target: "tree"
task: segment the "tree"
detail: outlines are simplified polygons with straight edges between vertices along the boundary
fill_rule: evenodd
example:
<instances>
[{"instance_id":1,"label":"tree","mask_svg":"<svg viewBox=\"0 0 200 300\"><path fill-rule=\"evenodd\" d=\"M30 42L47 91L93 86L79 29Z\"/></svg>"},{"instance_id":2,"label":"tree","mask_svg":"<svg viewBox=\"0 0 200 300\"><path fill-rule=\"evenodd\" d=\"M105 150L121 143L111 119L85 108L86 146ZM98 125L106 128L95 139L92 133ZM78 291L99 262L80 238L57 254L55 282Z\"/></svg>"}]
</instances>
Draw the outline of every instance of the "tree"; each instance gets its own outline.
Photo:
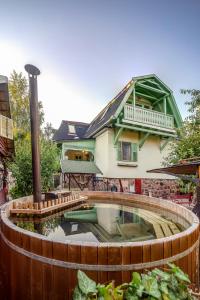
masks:
<instances>
[{"instance_id":1,"label":"tree","mask_svg":"<svg viewBox=\"0 0 200 300\"><path fill-rule=\"evenodd\" d=\"M18 73L14 70L11 74L10 76L9 85L10 103L14 129L14 138L15 140L19 138L24 138L30 135L30 113L29 102L28 83L27 79L22 73ZM44 114L43 109L42 102L39 101L38 106L39 106L40 124L41 126L44 122Z\"/></svg>"},{"instance_id":2,"label":"tree","mask_svg":"<svg viewBox=\"0 0 200 300\"><path fill-rule=\"evenodd\" d=\"M31 149L31 145L29 140L25 139L16 142L15 145L16 152L14 161L9 164L9 169L10 169L15 180L14 186L10 192L13 198L16 198L32 194L33 190L32 181L32 168ZM41 177L42 191L45 192L49 191L53 186L53 174L59 171L60 168L59 163L59 151L55 144L42 138L40 142L41 154Z\"/></svg>"},{"instance_id":3,"label":"tree","mask_svg":"<svg viewBox=\"0 0 200 300\"><path fill-rule=\"evenodd\" d=\"M52 124L47 122L43 130L43 135L46 140L52 140L52 138L56 130L53 128Z\"/></svg>"},{"instance_id":4,"label":"tree","mask_svg":"<svg viewBox=\"0 0 200 300\"><path fill-rule=\"evenodd\" d=\"M171 144L171 151L168 157L165 161L165 164L172 164L176 163L181 160L194 157L200 157L200 90L196 90L181 90L181 93L185 94L190 96L190 99L185 103L188 107L188 111L189 115L185 120L182 127L178 132L178 137L175 142Z\"/></svg>"}]
</instances>

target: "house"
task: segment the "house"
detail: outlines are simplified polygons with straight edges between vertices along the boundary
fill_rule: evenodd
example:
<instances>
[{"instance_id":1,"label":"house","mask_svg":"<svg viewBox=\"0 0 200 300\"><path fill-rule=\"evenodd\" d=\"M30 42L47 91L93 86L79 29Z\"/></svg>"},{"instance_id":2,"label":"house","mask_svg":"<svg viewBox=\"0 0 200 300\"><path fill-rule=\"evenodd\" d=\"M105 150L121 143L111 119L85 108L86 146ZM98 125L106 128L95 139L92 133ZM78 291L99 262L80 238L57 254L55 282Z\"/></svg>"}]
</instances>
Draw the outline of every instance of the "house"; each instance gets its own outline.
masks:
<instances>
[{"instance_id":1,"label":"house","mask_svg":"<svg viewBox=\"0 0 200 300\"><path fill-rule=\"evenodd\" d=\"M169 176L161 174L156 174L146 173L147 169L160 168L164 157L168 155L170 141L176 138L176 129L181 127L182 121L181 116L174 98L173 93L168 86L159 79L155 74L144 76L134 77L120 92L117 96L110 101L107 105L94 119L90 124L68 121L62 121L61 125L55 134L53 140L62 145L62 149L61 166L63 174L69 174L69 172L76 174L90 174L93 179L93 186L97 187L96 173L102 184L107 185L106 190L112 187L117 190L130 191L140 193L151 193L156 196L163 196L164 192L166 197L171 193L176 192L176 183ZM82 182L84 182L84 176L82 176Z\"/></svg>"},{"instance_id":2,"label":"house","mask_svg":"<svg viewBox=\"0 0 200 300\"><path fill-rule=\"evenodd\" d=\"M8 159L12 158L12 156L14 152L13 129L13 125L11 117L10 108L9 98L8 87L8 81L7 77L0 75L0 203L2 203L6 200L7 190L7 172L6 163Z\"/></svg>"}]
</instances>

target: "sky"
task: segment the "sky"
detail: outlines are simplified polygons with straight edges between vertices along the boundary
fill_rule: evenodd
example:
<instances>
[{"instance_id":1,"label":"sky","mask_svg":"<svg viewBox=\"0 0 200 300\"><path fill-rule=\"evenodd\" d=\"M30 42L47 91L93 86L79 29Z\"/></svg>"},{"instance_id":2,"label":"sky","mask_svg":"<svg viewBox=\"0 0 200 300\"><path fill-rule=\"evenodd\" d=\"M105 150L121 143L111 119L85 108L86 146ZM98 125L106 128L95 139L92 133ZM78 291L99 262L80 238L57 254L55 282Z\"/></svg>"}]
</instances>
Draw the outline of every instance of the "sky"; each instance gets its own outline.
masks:
<instances>
[{"instance_id":1,"label":"sky","mask_svg":"<svg viewBox=\"0 0 200 300\"><path fill-rule=\"evenodd\" d=\"M69 120L90 122L99 112L123 87L132 77L154 73L173 90L179 108L183 118L188 114L184 103L187 98L179 93L181 88L200 88L200 0L194 0L69 0L28 0L8 0L1 3L0 16L0 74L9 76L13 69L27 76L23 66L27 63L35 64L41 71L38 81L39 98L43 103L46 121L52 123L54 127L58 128L62 120Z\"/></svg>"}]
</instances>

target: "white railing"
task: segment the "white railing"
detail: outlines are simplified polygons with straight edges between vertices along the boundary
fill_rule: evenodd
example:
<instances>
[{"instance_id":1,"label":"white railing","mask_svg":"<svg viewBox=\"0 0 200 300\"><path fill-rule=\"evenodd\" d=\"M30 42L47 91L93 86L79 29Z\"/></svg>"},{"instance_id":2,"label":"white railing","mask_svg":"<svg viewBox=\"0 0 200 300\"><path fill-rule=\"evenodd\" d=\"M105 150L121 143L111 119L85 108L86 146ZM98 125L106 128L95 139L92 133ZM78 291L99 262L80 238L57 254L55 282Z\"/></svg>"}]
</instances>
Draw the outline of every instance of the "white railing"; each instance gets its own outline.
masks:
<instances>
[{"instance_id":1,"label":"white railing","mask_svg":"<svg viewBox=\"0 0 200 300\"><path fill-rule=\"evenodd\" d=\"M124 119L127 120L144 124L147 124L154 127L161 127L169 129L174 129L174 119L172 116L168 115L166 115L163 113L158 112L150 110L137 107L134 107L130 105L125 105L124 110Z\"/></svg>"},{"instance_id":2,"label":"white railing","mask_svg":"<svg viewBox=\"0 0 200 300\"><path fill-rule=\"evenodd\" d=\"M0 115L0 136L3 137L10 139L13 139L13 123L11 119L2 115Z\"/></svg>"}]
</instances>

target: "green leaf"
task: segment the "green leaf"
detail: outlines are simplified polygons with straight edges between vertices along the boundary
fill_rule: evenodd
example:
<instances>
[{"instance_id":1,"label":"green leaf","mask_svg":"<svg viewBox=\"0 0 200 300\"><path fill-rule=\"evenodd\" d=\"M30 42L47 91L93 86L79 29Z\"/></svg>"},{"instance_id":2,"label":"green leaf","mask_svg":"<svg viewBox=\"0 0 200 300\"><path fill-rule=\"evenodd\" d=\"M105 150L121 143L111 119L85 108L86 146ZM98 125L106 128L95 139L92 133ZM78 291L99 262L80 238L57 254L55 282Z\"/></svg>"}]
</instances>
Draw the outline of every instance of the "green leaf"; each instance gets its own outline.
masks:
<instances>
[{"instance_id":1,"label":"green leaf","mask_svg":"<svg viewBox=\"0 0 200 300\"><path fill-rule=\"evenodd\" d=\"M97 292L96 287L96 283L92 280L83 272L79 270L78 273L78 285L83 294L87 295L89 293L95 293Z\"/></svg>"},{"instance_id":2,"label":"green leaf","mask_svg":"<svg viewBox=\"0 0 200 300\"><path fill-rule=\"evenodd\" d=\"M144 290L144 286L142 284L138 286L136 290L136 292L137 296L142 297L143 292Z\"/></svg>"},{"instance_id":3,"label":"green leaf","mask_svg":"<svg viewBox=\"0 0 200 300\"><path fill-rule=\"evenodd\" d=\"M178 280L183 281L189 283L191 283L189 278L188 275L183 272L180 268L173 264L169 263L167 264L170 266L171 270L174 274Z\"/></svg>"},{"instance_id":4,"label":"green leaf","mask_svg":"<svg viewBox=\"0 0 200 300\"><path fill-rule=\"evenodd\" d=\"M142 282L144 286L144 292L149 295L155 297L153 298L159 299L161 298L161 294L159 290L158 284L156 278L152 277L148 275L143 275L142 280Z\"/></svg>"},{"instance_id":5,"label":"green leaf","mask_svg":"<svg viewBox=\"0 0 200 300\"><path fill-rule=\"evenodd\" d=\"M167 295L163 293L162 292L162 296L163 300L169 300L171 299L167 296L169 295Z\"/></svg>"},{"instance_id":6,"label":"green leaf","mask_svg":"<svg viewBox=\"0 0 200 300\"><path fill-rule=\"evenodd\" d=\"M86 296L82 294L82 293L78 286L76 287L75 287L73 295L73 300L86 300Z\"/></svg>"},{"instance_id":7,"label":"green leaf","mask_svg":"<svg viewBox=\"0 0 200 300\"><path fill-rule=\"evenodd\" d=\"M174 291L176 291L178 287L179 284L175 276L174 275L173 273L171 276L170 284L170 288Z\"/></svg>"},{"instance_id":8,"label":"green leaf","mask_svg":"<svg viewBox=\"0 0 200 300\"><path fill-rule=\"evenodd\" d=\"M106 292L106 288L105 285L98 284L97 287L99 297L100 296L104 296Z\"/></svg>"},{"instance_id":9,"label":"green leaf","mask_svg":"<svg viewBox=\"0 0 200 300\"><path fill-rule=\"evenodd\" d=\"M128 300L139 300L140 298L136 295L132 293L134 292L130 289L128 289L125 293L125 299Z\"/></svg>"},{"instance_id":10,"label":"green leaf","mask_svg":"<svg viewBox=\"0 0 200 300\"><path fill-rule=\"evenodd\" d=\"M161 270L156 268L157 269L152 270L151 274L158 276L163 280L168 281L169 281L171 276L170 275L170 274Z\"/></svg>"},{"instance_id":11,"label":"green leaf","mask_svg":"<svg viewBox=\"0 0 200 300\"><path fill-rule=\"evenodd\" d=\"M174 291L169 290L169 299L172 300L180 300L180 299L177 294L177 293L172 292Z\"/></svg>"},{"instance_id":12,"label":"green leaf","mask_svg":"<svg viewBox=\"0 0 200 300\"><path fill-rule=\"evenodd\" d=\"M160 283L160 288L161 292L167 295L168 295L168 283L163 281Z\"/></svg>"},{"instance_id":13,"label":"green leaf","mask_svg":"<svg viewBox=\"0 0 200 300\"><path fill-rule=\"evenodd\" d=\"M121 286L117 287L116 287L113 292L114 298L116 300L123 300L123 297L124 291L121 290L120 287Z\"/></svg>"},{"instance_id":14,"label":"green leaf","mask_svg":"<svg viewBox=\"0 0 200 300\"><path fill-rule=\"evenodd\" d=\"M132 275L132 283L136 285L137 286L139 286L141 283L141 277L139 273L137 272L133 272Z\"/></svg>"}]
</instances>

